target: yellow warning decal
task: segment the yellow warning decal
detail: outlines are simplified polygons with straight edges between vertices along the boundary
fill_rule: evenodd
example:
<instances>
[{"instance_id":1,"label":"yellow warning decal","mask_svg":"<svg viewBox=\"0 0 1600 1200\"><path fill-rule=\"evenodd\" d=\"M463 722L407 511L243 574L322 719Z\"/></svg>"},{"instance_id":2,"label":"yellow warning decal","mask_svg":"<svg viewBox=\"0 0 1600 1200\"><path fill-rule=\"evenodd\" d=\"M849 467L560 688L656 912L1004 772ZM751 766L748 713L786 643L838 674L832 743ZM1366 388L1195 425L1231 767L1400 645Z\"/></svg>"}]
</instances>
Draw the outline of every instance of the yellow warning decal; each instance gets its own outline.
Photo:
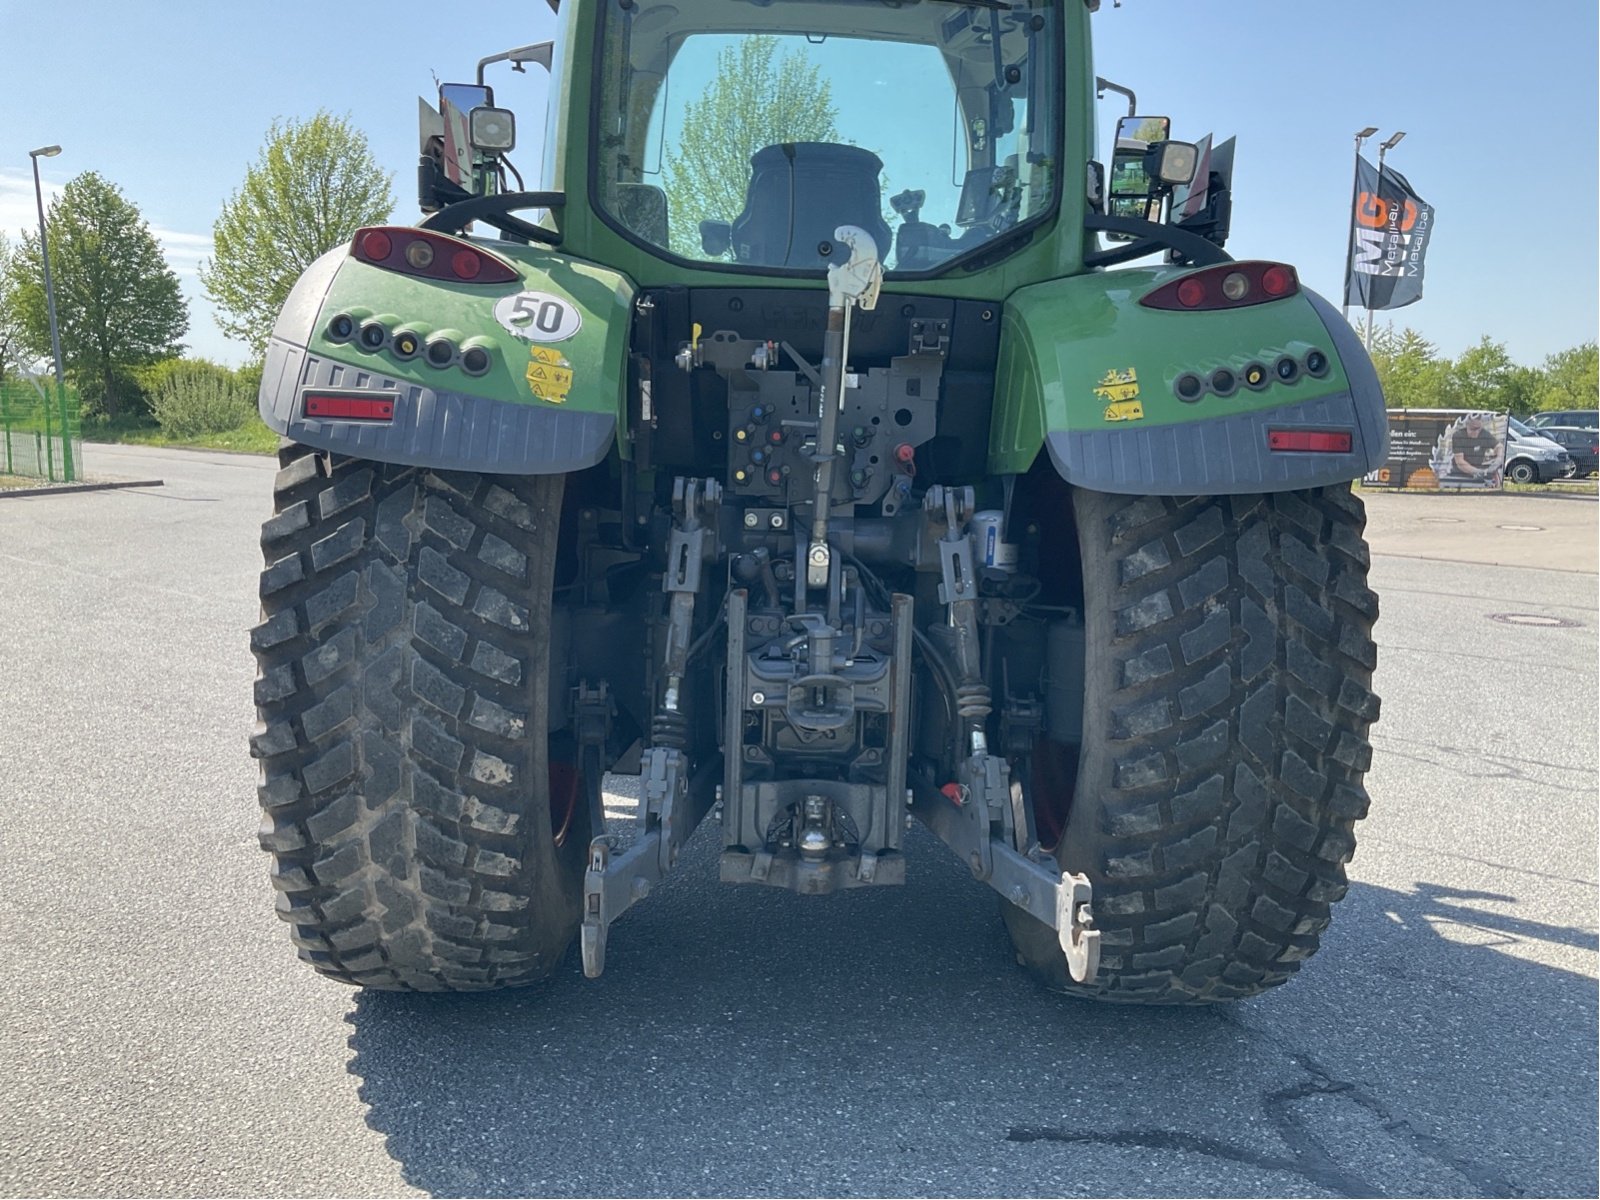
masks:
<instances>
[{"instance_id":1,"label":"yellow warning decal","mask_svg":"<svg viewBox=\"0 0 1600 1200\"><path fill-rule=\"evenodd\" d=\"M1109 370L1095 389L1095 394L1107 403L1103 418L1108 422L1141 420L1144 416L1142 404L1139 400L1140 390L1135 369L1130 368L1122 371Z\"/></svg>"},{"instance_id":2,"label":"yellow warning decal","mask_svg":"<svg viewBox=\"0 0 1600 1200\"><path fill-rule=\"evenodd\" d=\"M565 404L573 383L573 373L570 362L558 350L548 346L534 345L530 352L530 362L526 372L526 377L533 395L538 399L553 404Z\"/></svg>"}]
</instances>

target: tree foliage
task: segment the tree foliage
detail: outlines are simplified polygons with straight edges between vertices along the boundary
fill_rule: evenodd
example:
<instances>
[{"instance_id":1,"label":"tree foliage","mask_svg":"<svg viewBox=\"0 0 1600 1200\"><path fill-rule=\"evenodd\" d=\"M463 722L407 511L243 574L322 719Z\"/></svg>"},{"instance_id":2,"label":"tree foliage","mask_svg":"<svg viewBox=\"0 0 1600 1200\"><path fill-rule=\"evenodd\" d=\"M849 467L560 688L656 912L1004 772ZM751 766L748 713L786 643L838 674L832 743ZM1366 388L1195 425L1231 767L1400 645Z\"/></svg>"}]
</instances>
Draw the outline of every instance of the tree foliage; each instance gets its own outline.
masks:
<instances>
[{"instance_id":1,"label":"tree foliage","mask_svg":"<svg viewBox=\"0 0 1600 1200\"><path fill-rule=\"evenodd\" d=\"M24 347L24 330L19 297L20 280L17 253L3 234L0 234L0 383L4 382L19 366L33 357Z\"/></svg>"},{"instance_id":2,"label":"tree foliage","mask_svg":"<svg viewBox=\"0 0 1600 1200\"><path fill-rule=\"evenodd\" d=\"M1591 409L1600 407L1600 353L1596 342L1592 341L1549 356L1545 361L1537 406L1541 410Z\"/></svg>"},{"instance_id":3,"label":"tree foliage","mask_svg":"<svg viewBox=\"0 0 1600 1200\"><path fill-rule=\"evenodd\" d=\"M159 244L137 207L114 185L92 171L73 178L50 205L46 223L63 363L87 401L113 418L140 394L129 373L138 365L178 353L189 322L187 305ZM52 353L49 320L38 236L27 233L13 257L11 297L20 320L24 350L40 359Z\"/></svg>"},{"instance_id":4,"label":"tree foliage","mask_svg":"<svg viewBox=\"0 0 1600 1200\"><path fill-rule=\"evenodd\" d=\"M1541 368L1516 364L1503 344L1486 335L1453 360L1440 354L1436 346L1409 327L1396 333L1393 326L1375 331L1371 353L1390 408L1468 408L1526 416L1539 411L1596 408L1600 384L1600 361L1594 341L1549 356Z\"/></svg>"},{"instance_id":5,"label":"tree foliage","mask_svg":"<svg viewBox=\"0 0 1600 1200\"><path fill-rule=\"evenodd\" d=\"M762 148L785 142L836 141L836 117L830 84L821 78L820 69L796 52L778 53L778 40L770 35L746 38L720 51L712 83L699 99L689 102L677 151L666 154L663 180L670 204L672 251L690 257L701 257L699 224L708 220L732 222L744 208L753 155Z\"/></svg>"},{"instance_id":6,"label":"tree foliage","mask_svg":"<svg viewBox=\"0 0 1600 1200\"><path fill-rule=\"evenodd\" d=\"M218 309L217 322L226 334L248 344L259 357L281 308L297 278L322 254L350 239L358 227L386 222L394 208L392 176L380 170L364 135L345 119L320 110L307 121L273 122L256 162L248 168L242 186L226 201L213 227L214 253L200 268L202 282Z\"/></svg>"}]
</instances>

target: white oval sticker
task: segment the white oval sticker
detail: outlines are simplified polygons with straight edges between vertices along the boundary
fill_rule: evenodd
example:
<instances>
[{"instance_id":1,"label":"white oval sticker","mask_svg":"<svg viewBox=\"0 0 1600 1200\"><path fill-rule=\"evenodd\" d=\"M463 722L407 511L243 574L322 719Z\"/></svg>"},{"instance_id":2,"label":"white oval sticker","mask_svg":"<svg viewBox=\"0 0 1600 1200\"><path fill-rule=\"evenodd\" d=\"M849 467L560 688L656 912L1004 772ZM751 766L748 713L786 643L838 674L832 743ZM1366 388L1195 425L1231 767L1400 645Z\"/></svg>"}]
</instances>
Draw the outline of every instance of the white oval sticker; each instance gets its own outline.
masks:
<instances>
[{"instance_id":1,"label":"white oval sticker","mask_svg":"<svg viewBox=\"0 0 1600 1200\"><path fill-rule=\"evenodd\" d=\"M581 329L582 319L580 311L564 298L543 292L524 291L502 299L495 305L494 314L499 324L514 336L528 341L545 343L567 341Z\"/></svg>"}]
</instances>

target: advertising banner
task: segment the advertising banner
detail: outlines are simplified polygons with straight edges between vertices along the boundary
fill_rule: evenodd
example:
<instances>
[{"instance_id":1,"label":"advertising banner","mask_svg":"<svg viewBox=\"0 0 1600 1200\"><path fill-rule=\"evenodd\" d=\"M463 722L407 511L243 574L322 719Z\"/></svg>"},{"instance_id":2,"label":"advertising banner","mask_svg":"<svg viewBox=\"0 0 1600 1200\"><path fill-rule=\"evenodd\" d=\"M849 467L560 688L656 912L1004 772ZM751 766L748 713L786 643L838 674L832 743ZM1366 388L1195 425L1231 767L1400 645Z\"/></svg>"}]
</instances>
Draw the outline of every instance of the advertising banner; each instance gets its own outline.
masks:
<instances>
[{"instance_id":1,"label":"advertising banner","mask_svg":"<svg viewBox=\"0 0 1600 1200\"><path fill-rule=\"evenodd\" d=\"M1363 478L1364 488L1405 488L1444 491L1500 491L1507 450L1508 417L1504 413L1414 409L1389 411L1389 456L1383 465Z\"/></svg>"},{"instance_id":2,"label":"advertising banner","mask_svg":"<svg viewBox=\"0 0 1600 1200\"><path fill-rule=\"evenodd\" d=\"M1378 170L1363 157L1359 158L1350 275L1346 282L1346 304L1383 311L1406 306L1422 299L1425 257L1434 224L1434 209L1417 195L1403 175L1384 165L1380 181Z\"/></svg>"}]
</instances>

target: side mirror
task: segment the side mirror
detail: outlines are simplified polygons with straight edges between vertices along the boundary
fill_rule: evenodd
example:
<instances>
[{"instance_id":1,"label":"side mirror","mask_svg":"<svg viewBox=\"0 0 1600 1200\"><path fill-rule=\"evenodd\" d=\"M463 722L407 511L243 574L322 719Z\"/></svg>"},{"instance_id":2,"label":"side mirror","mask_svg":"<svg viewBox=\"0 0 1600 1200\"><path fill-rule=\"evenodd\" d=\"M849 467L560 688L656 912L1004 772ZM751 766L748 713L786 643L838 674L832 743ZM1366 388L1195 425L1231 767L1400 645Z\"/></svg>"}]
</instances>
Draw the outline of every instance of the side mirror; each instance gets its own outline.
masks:
<instances>
[{"instance_id":1,"label":"side mirror","mask_svg":"<svg viewBox=\"0 0 1600 1200\"><path fill-rule=\"evenodd\" d=\"M712 259L720 258L728 253L732 245L732 227L730 223L710 220L700 222L699 227L703 252Z\"/></svg>"},{"instance_id":2,"label":"side mirror","mask_svg":"<svg viewBox=\"0 0 1600 1200\"><path fill-rule=\"evenodd\" d=\"M440 111L448 118L447 106L464 116L476 108L493 106L493 90L484 85L453 83L444 83L439 86Z\"/></svg>"},{"instance_id":3,"label":"side mirror","mask_svg":"<svg viewBox=\"0 0 1600 1200\"><path fill-rule=\"evenodd\" d=\"M1108 185L1108 215L1159 221L1161 214L1161 194L1148 169L1148 153L1152 146L1167 142L1171 128L1171 118L1131 116L1119 119Z\"/></svg>"}]
</instances>

